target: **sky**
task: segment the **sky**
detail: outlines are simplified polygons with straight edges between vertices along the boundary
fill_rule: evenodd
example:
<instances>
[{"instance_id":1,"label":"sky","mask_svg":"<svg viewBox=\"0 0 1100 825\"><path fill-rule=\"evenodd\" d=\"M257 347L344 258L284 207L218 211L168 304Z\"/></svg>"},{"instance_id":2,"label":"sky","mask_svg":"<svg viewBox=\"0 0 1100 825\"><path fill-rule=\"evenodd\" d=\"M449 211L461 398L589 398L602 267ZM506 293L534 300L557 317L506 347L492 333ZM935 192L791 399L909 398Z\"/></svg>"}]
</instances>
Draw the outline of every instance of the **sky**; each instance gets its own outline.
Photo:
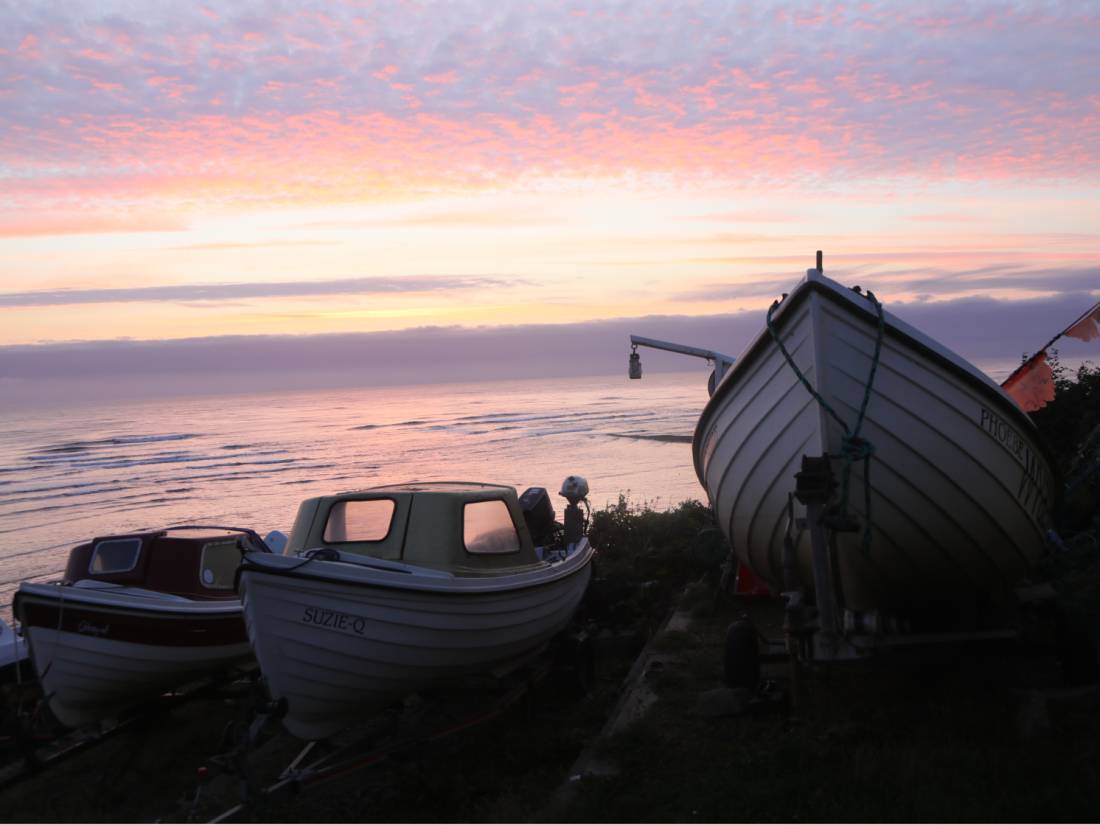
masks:
<instances>
[{"instance_id":1,"label":"sky","mask_svg":"<svg viewBox=\"0 0 1100 825\"><path fill-rule=\"evenodd\" d=\"M895 311L1000 377L1100 296L1100 3L445 2L0 2L0 404L63 379L179 375L318 371L287 353L310 353L316 364L356 363L362 381L514 376L545 361L556 375L623 366L627 331L735 352L762 326L764 310L824 252L826 275L873 289Z\"/></svg>"}]
</instances>

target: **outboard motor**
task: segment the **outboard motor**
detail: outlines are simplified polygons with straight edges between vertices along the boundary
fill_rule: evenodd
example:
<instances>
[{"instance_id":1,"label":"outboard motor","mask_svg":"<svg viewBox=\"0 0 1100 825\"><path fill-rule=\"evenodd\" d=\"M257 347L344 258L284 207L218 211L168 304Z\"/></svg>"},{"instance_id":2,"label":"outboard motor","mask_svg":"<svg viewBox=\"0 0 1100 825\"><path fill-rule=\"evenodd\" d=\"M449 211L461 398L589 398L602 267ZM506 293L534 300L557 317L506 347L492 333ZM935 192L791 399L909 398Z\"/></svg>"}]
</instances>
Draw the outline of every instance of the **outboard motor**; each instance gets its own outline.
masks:
<instances>
[{"instance_id":1,"label":"outboard motor","mask_svg":"<svg viewBox=\"0 0 1100 825\"><path fill-rule=\"evenodd\" d=\"M584 536L586 519L579 506L580 501L585 501L589 490L587 482L583 477L574 475L566 478L563 483L559 494L567 499L569 503L564 512L565 543L567 548L577 543Z\"/></svg>"},{"instance_id":2,"label":"outboard motor","mask_svg":"<svg viewBox=\"0 0 1100 825\"><path fill-rule=\"evenodd\" d=\"M534 487L526 489L518 500L527 526L535 546L545 546L553 543L555 522L555 512L548 491L541 487Z\"/></svg>"}]
</instances>

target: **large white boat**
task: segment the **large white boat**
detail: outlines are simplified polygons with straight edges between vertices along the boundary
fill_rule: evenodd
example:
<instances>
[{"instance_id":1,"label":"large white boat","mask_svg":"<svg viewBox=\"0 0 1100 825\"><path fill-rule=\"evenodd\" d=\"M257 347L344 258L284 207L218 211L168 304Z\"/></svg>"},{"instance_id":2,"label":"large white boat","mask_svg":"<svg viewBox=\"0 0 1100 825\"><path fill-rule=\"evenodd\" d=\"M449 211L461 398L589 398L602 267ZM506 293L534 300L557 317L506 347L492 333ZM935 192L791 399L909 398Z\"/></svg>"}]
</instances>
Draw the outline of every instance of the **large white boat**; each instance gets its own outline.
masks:
<instances>
[{"instance_id":1,"label":"large white boat","mask_svg":"<svg viewBox=\"0 0 1100 825\"><path fill-rule=\"evenodd\" d=\"M265 550L264 542L252 531L215 528L172 528L165 530L110 536L77 546L71 551L64 579L59 584L22 583L12 605L28 644L33 664L50 709L61 723L74 728L112 716L190 681L249 665L253 661L233 580L244 552Z\"/></svg>"},{"instance_id":2,"label":"large white boat","mask_svg":"<svg viewBox=\"0 0 1100 825\"><path fill-rule=\"evenodd\" d=\"M391 486L306 500L301 505L284 555L249 554L240 572L240 589L249 637L272 699L286 701L285 725L292 734L308 740L327 738L409 693L458 677L487 673L503 674L533 657L568 624L588 585L593 551L579 531L557 549L535 546L528 523L532 511L521 507L514 488L487 484L437 482ZM523 497L540 503L537 532L554 523L546 491L534 487L539 494Z\"/></svg>"},{"instance_id":3,"label":"large white boat","mask_svg":"<svg viewBox=\"0 0 1100 825\"><path fill-rule=\"evenodd\" d=\"M1053 492L1052 465L1029 418L1000 387L968 362L883 309L869 292L846 288L813 269L769 314L768 324L727 370L699 418L693 441L695 469L737 557L776 591L802 589L810 596L830 580L837 612L894 610L937 627L980 625L1009 601L1013 588L1041 556ZM805 501L816 496L829 539L816 568ZM805 456L827 460L802 465Z\"/></svg>"}]
</instances>

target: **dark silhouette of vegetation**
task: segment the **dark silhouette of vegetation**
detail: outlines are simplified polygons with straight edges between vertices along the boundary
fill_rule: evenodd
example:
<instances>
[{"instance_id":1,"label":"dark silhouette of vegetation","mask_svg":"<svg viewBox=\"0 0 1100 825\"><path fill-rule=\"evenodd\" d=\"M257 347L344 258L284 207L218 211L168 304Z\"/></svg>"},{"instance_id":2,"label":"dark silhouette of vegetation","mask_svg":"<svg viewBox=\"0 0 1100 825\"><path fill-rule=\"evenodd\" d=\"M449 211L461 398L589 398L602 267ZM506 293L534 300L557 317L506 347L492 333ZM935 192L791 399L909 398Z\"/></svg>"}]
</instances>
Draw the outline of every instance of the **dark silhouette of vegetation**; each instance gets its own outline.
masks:
<instances>
[{"instance_id":1,"label":"dark silhouette of vegetation","mask_svg":"<svg viewBox=\"0 0 1100 825\"><path fill-rule=\"evenodd\" d=\"M711 509L699 501L689 500L665 511L654 510L647 505L633 505L621 494L617 503L594 513L589 533L590 542L599 550L601 571L614 572L628 578L671 579L674 586L693 580L714 569L723 561L728 552L724 539L718 529Z\"/></svg>"},{"instance_id":2,"label":"dark silhouette of vegetation","mask_svg":"<svg viewBox=\"0 0 1100 825\"><path fill-rule=\"evenodd\" d=\"M594 577L582 608L582 617L598 621L603 627L639 629L642 636L648 636L666 615L676 595L689 583L708 575L716 576L729 551L726 541L716 526L711 508L698 501L689 500L661 512L644 503L634 504L621 494L618 502L594 513L588 535L597 552Z\"/></svg>"},{"instance_id":3,"label":"dark silhouette of vegetation","mask_svg":"<svg viewBox=\"0 0 1100 825\"><path fill-rule=\"evenodd\" d=\"M1047 356L1054 376L1056 394L1054 400L1031 416L1052 453L1066 487L1056 510L1055 527L1067 537L1084 531L1097 531L1100 527L1100 416L1100 367L1087 361L1073 373L1060 362L1056 349Z\"/></svg>"}]
</instances>

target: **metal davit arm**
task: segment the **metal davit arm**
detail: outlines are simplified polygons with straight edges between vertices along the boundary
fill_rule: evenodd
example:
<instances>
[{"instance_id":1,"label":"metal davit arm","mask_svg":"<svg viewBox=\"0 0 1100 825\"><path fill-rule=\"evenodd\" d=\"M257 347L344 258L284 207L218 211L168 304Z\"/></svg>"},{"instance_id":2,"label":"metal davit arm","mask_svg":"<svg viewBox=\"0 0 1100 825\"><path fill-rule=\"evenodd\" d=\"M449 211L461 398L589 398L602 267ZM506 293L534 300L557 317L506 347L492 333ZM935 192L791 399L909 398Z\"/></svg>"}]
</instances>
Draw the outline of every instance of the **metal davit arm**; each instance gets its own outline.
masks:
<instances>
[{"instance_id":1,"label":"metal davit arm","mask_svg":"<svg viewBox=\"0 0 1100 825\"><path fill-rule=\"evenodd\" d=\"M717 386L726 372L736 359L731 356L718 352L631 334L630 339L632 349L630 360L629 377L633 379L641 379L641 368L640 357L637 352L637 346L645 346L679 354L702 358L714 364L714 379L713 386Z\"/></svg>"}]
</instances>

